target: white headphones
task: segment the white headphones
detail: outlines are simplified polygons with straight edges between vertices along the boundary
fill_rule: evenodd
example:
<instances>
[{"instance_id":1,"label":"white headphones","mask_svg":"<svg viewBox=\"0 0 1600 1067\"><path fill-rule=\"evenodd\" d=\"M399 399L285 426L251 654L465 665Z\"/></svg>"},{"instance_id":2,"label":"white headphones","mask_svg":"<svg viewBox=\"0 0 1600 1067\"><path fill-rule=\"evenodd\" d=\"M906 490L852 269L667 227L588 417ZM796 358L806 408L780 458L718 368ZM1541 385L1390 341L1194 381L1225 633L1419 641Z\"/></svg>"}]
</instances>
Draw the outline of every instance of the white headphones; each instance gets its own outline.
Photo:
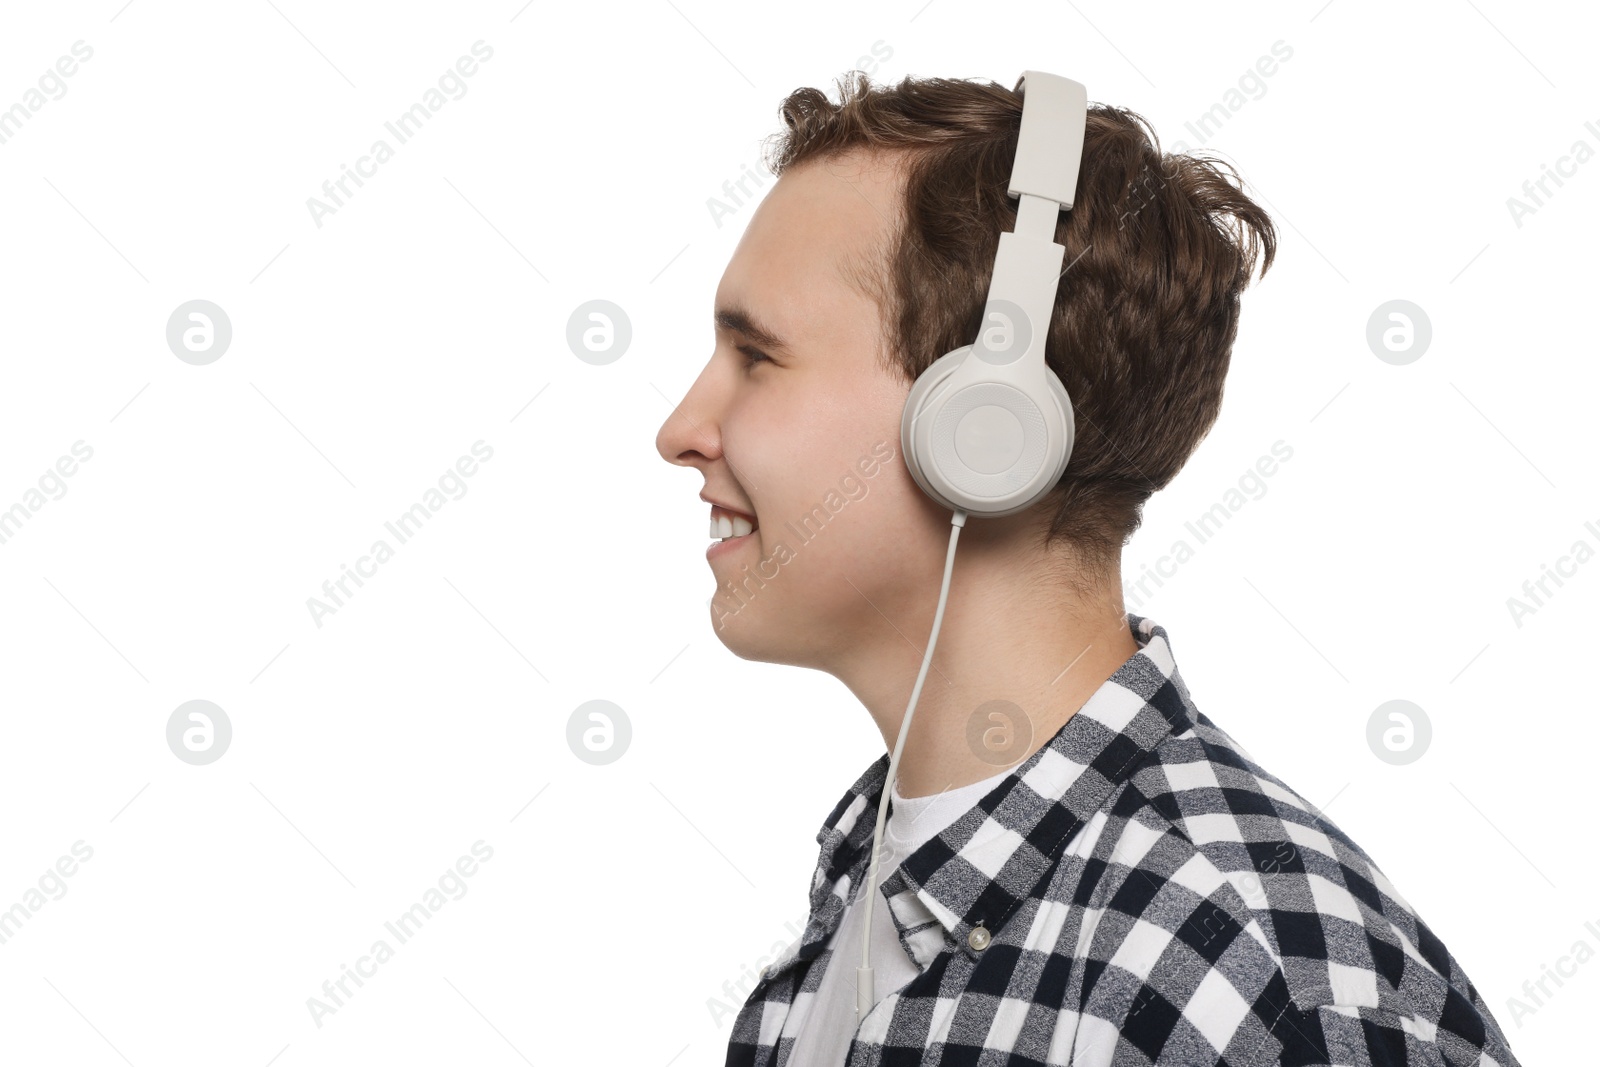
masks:
<instances>
[{"instance_id":1,"label":"white headphones","mask_svg":"<svg viewBox=\"0 0 1600 1067\"><path fill-rule=\"evenodd\" d=\"M1066 249L1054 241L1059 211L1072 209L1083 152L1087 112L1086 87L1062 76L1026 70L1013 89L1024 98L1019 141L1007 192L1018 201L1015 231L1001 233L977 342L946 353L919 376L908 395L901 422L902 454L915 481L930 498L952 511L952 531L933 630L903 721L880 797L866 894L861 966L857 970L857 1020L863 1019L875 1003L870 953L872 919L878 893L878 861L886 813L901 754L942 621L959 532L969 514L996 518L1023 511L1050 492L1067 467L1075 436L1075 421L1066 388L1045 362L1045 348Z\"/></svg>"}]
</instances>

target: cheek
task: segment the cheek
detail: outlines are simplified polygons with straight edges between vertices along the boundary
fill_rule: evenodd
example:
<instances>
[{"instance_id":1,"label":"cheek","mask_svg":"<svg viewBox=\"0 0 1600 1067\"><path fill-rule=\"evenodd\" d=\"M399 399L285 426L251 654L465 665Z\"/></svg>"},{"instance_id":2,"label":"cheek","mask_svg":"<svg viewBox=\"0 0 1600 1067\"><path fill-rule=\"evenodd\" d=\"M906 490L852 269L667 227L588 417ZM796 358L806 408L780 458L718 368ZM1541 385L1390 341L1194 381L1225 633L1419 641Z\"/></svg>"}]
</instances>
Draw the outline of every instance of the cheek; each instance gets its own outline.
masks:
<instances>
[{"instance_id":1,"label":"cheek","mask_svg":"<svg viewBox=\"0 0 1600 1067\"><path fill-rule=\"evenodd\" d=\"M899 432L905 388L874 380L831 386L815 396L802 387L757 392L725 417L722 425L723 445L733 476L749 495L771 544L782 539L802 555L845 568L855 581L857 567L889 575L914 569L914 561L927 550L927 530L941 531L948 518L918 487L903 462ZM826 536L814 536L818 527L828 527Z\"/></svg>"},{"instance_id":2,"label":"cheek","mask_svg":"<svg viewBox=\"0 0 1600 1067\"><path fill-rule=\"evenodd\" d=\"M824 403L801 402L799 397L781 395L776 391L753 398L725 417L721 426L722 446L736 482L748 493L759 514L764 501L795 514L819 502L851 468L859 453L851 451L853 438L861 435L861 430Z\"/></svg>"},{"instance_id":3,"label":"cheek","mask_svg":"<svg viewBox=\"0 0 1600 1067\"><path fill-rule=\"evenodd\" d=\"M792 432L783 425L789 415L775 405L754 400L743 402L723 415L719 428L721 445L724 455L733 467L734 476L740 486L751 492L761 485L768 461L765 457L782 453L784 439Z\"/></svg>"},{"instance_id":4,"label":"cheek","mask_svg":"<svg viewBox=\"0 0 1600 1067\"><path fill-rule=\"evenodd\" d=\"M787 456L781 484L782 516L799 529L801 517L810 517L808 532L826 523L826 536L807 541L807 550L860 585L917 570L917 560L927 551L926 533L930 528L926 509L932 504L918 488L900 458L898 439L881 433L875 437L841 432L818 433L808 440L806 449Z\"/></svg>"}]
</instances>

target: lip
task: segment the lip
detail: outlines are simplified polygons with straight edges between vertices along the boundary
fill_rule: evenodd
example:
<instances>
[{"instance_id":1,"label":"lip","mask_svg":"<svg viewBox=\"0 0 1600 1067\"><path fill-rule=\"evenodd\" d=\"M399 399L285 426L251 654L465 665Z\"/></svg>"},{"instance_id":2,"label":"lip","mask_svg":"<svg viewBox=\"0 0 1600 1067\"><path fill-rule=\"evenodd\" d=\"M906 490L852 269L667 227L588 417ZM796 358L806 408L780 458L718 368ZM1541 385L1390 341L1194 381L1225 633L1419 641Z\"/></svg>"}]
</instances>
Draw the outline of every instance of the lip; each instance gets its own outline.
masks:
<instances>
[{"instance_id":1,"label":"lip","mask_svg":"<svg viewBox=\"0 0 1600 1067\"><path fill-rule=\"evenodd\" d=\"M731 538L725 541L715 541L708 546L706 554L708 560L717 558L730 552L736 551L739 547L750 541L758 530L754 530L750 533Z\"/></svg>"},{"instance_id":2,"label":"lip","mask_svg":"<svg viewBox=\"0 0 1600 1067\"><path fill-rule=\"evenodd\" d=\"M755 516L729 505L720 500L706 496L703 492L699 497L706 503L718 507L727 512L741 516L755 522Z\"/></svg>"}]
</instances>

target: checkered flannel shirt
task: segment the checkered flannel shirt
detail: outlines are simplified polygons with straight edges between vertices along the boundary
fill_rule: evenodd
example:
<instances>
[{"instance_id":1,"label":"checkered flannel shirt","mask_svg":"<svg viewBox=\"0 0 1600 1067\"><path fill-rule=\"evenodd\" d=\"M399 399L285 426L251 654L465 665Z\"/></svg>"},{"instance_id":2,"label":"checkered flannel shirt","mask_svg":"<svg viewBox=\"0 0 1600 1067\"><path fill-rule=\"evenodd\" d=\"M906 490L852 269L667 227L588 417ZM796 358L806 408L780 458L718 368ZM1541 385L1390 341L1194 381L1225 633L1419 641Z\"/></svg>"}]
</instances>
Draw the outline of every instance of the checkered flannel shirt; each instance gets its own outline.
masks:
<instances>
[{"instance_id":1,"label":"checkered flannel shirt","mask_svg":"<svg viewBox=\"0 0 1600 1067\"><path fill-rule=\"evenodd\" d=\"M880 885L903 946L921 974L883 997L856 1028L844 1067L999 1065L1415 1065L1507 1067L1518 1064L1503 1033L1461 967L1363 850L1195 708L1160 625L1130 613L1129 625L1140 647L1052 739L953 824L913 853ZM848 900L866 876L876 812L889 761L885 753L848 789L816 836L820 849L807 928L762 975L734 1022L726 1064L783 1067L827 965L855 968L828 945Z\"/></svg>"}]
</instances>

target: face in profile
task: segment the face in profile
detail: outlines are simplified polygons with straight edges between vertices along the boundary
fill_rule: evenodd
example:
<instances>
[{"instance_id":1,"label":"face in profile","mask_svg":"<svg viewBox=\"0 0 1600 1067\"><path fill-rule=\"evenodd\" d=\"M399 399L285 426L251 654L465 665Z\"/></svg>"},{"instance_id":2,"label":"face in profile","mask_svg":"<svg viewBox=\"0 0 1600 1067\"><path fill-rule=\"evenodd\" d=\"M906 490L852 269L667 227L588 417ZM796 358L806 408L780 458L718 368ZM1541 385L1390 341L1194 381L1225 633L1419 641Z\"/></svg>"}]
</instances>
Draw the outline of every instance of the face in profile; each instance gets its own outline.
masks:
<instances>
[{"instance_id":1,"label":"face in profile","mask_svg":"<svg viewBox=\"0 0 1600 1067\"><path fill-rule=\"evenodd\" d=\"M886 367L881 308L846 277L846 260L878 265L899 211L902 182L892 166L858 156L806 162L785 172L754 213L716 289L714 349L704 369L657 435L657 449L667 462L698 468L704 478L702 495L754 519L750 535L712 548L707 560L717 587L709 609L714 632L731 651L745 659L819 667L849 655L867 629L879 637L890 619L900 625L939 583L950 517L921 494L900 457L900 418L910 383Z\"/></svg>"}]
</instances>

